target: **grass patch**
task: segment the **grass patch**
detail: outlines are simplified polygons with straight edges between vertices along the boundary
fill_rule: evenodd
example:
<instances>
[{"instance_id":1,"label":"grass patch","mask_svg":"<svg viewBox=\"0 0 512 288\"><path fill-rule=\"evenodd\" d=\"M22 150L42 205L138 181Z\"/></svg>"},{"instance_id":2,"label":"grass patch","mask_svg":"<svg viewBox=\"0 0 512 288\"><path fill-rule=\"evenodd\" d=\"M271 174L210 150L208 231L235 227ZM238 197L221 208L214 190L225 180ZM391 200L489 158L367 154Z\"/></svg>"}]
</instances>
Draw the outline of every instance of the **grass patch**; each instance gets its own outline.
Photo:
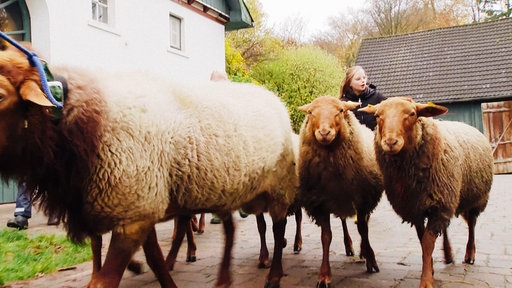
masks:
<instances>
[{"instance_id":1,"label":"grass patch","mask_svg":"<svg viewBox=\"0 0 512 288\"><path fill-rule=\"evenodd\" d=\"M64 235L42 234L35 236L28 236L27 231L21 231L13 229L2 229L0 233L0 285L13 281L33 278L38 275L52 273L56 271L60 268L64 268L88 261L92 259L92 254L89 241L82 245L73 243Z\"/></svg>"}]
</instances>

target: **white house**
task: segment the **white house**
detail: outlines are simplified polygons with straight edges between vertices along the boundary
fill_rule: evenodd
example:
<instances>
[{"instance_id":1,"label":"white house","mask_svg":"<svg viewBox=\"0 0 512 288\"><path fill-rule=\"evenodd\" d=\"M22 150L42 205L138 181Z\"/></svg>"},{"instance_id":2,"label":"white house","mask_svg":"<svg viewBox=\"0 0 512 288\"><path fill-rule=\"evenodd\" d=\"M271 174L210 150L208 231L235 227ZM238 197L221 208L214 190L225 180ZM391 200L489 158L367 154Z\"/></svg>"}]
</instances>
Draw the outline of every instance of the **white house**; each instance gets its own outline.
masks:
<instances>
[{"instance_id":1,"label":"white house","mask_svg":"<svg viewBox=\"0 0 512 288\"><path fill-rule=\"evenodd\" d=\"M252 26L252 19L243 0L153 0L149 1L119 0L13 0L4 2L0 5L7 13L7 32L20 40L30 41L41 56L53 64L68 64L92 67L102 69L125 70L141 69L164 74L179 80L189 81L201 79L208 79L212 70L225 70L224 31Z\"/></svg>"},{"instance_id":2,"label":"white house","mask_svg":"<svg viewBox=\"0 0 512 288\"><path fill-rule=\"evenodd\" d=\"M225 50L224 41L225 31L252 27L252 18L243 0L155 0L147 1L125 0L10 0L0 2L0 29L13 38L31 42L40 57L46 59L49 63L82 66L96 69L123 70L138 70L159 73L180 81L208 80L212 71L217 70L225 71ZM13 202L17 188L0 182L0 203Z\"/></svg>"}]
</instances>

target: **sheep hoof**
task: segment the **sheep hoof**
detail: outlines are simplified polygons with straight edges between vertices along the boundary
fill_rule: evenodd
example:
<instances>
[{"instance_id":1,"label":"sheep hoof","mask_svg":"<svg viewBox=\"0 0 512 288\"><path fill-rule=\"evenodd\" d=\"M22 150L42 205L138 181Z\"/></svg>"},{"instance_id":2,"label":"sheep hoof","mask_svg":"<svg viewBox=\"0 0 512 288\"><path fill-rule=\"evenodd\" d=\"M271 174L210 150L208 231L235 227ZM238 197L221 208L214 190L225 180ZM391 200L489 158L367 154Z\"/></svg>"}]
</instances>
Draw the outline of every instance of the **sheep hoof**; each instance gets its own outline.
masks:
<instances>
[{"instance_id":1,"label":"sheep hoof","mask_svg":"<svg viewBox=\"0 0 512 288\"><path fill-rule=\"evenodd\" d=\"M354 256L355 254L353 250L346 250L346 256Z\"/></svg>"},{"instance_id":2,"label":"sheep hoof","mask_svg":"<svg viewBox=\"0 0 512 288\"><path fill-rule=\"evenodd\" d=\"M298 246L297 246L295 247L294 248L294 254L299 254L301 252L302 248Z\"/></svg>"},{"instance_id":3,"label":"sheep hoof","mask_svg":"<svg viewBox=\"0 0 512 288\"><path fill-rule=\"evenodd\" d=\"M267 282L264 287L265 288L279 288L280 286L280 284L278 283L273 283Z\"/></svg>"},{"instance_id":4,"label":"sheep hoof","mask_svg":"<svg viewBox=\"0 0 512 288\"><path fill-rule=\"evenodd\" d=\"M196 256L189 256L186 258L186 262L196 262L197 259Z\"/></svg>"},{"instance_id":5,"label":"sheep hoof","mask_svg":"<svg viewBox=\"0 0 512 288\"><path fill-rule=\"evenodd\" d=\"M258 269L266 269L270 267L270 264L268 260L264 262L260 262L258 265Z\"/></svg>"},{"instance_id":6,"label":"sheep hoof","mask_svg":"<svg viewBox=\"0 0 512 288\"><path fill-rule=\"evenodd\" d=\"M372 264L374 265L369 264L371 265L367 265L367 273L373 273L375 270L375 272L379 272L380 271L378 266L376 265L378 264Z\"/></svg>"},{"instance_id":7,"label":"sheep hoof","mask_svg":"<svg viewBox=\"0 0 512 288\"><path fill-rule=\"evenodd\" d=\"M475 261L475 259L473 258L468 258L464 260L464 263L473 265Z\"/></svg>"},{"instance_id":8,"label":"sheep hoof","mask_svg":"<svg viewBox=\"0 0 512 288\"><path fill-rule=\"evenodd\" d=\"M132 261L128 264L127 269L138 275L145 273L149 270L146 264L145 263L138 261L134 260L130 260Z\"/></svg>"},{"instance_id":9,"label":"sheep hoof","mask_svg":"<svg viewBox=\"0 0 512 288\"><path fill-rule=\"evenodd\" d=\"M317 283L316 288L330 288L334 286L331 286L331 283L328 283L324 281L321 281Z\"/></svg>"}]
</instances>

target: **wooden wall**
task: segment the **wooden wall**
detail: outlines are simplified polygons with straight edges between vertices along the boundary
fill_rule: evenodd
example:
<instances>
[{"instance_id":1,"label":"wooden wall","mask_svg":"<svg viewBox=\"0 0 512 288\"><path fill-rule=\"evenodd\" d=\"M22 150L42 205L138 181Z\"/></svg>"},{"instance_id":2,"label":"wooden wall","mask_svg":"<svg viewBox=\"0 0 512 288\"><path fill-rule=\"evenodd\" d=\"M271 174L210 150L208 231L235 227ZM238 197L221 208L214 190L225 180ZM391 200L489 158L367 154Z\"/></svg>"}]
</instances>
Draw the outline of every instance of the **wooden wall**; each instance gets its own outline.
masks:
<instances>
[{"instance_id":1,"label":"wooden wall","mask_svg":"<svg viewBox=\"0 0 512 288\"><path fill-rule=\"evenodd\" d=\"M512 173L512 101L484 103L482 105L484 131L485 135L487 136L494 150L495 173L498 174Z\"/></svg>"}]
</instances>

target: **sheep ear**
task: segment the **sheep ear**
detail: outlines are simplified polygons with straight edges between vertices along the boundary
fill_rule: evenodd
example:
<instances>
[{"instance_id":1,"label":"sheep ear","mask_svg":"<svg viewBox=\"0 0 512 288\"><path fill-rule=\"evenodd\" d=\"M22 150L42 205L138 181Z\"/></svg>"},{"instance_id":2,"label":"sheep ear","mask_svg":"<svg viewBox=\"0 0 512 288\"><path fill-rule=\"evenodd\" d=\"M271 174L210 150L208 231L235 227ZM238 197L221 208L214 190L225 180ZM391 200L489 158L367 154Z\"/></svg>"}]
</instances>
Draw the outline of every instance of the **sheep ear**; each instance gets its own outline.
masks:
<instances>
[{"instance_id":1,"label":"sheep ear","mask_svg":"<svg viewBox=\"0 0 512 288\"><path fill-rule=\"evenodd\" d=\"M363 108L358 109L358 111L364 112L370 114L375 114L377 111L377 105L371 105L371 104Z\"/></svg>"},{"instance_id":2,"label":"sheep ear","mask_svg":"<svg viewBox=\"0 0 512 288\"><path fill-rule=\"evenodd\" d=\"M296 108L299 110L305 113L310 113L310 104L308 104L304 105Z\"/></svg>"},{"instance_id":3,"label":"sheep ear","mask_svg":"<svg viewBox=\"0 0 512 288\"><path fill-rule=\"evenodd\" d=\"M359 104L361 103L350 101L341 101L342 103L343 110L348 111L346 110L351 110L361 105Z\"/></svg>"},{"instance_id":4,"label":"sheep ear","mask_svg":"<svg viewBox=\"0 0 512 288\"><path fill-rule=\"evenodd\" d=\"M36 104L43 106L55 106L49 101L45 95L41 90L35 81L31 80L27 80L22 83L20 87L20 94L22 98L26 101L30 101Z\"/></svg>"},{"instance_id":5,"label":"sheep ear","mask_svg":"<svg viewBox=\"0 0 512 288\"><path fill-rule=\"evenodd\" d=\"M418 116L427 117L432 117L444 114L448 111L448 108L447 108L443 106L437 105L431 102L430 102L426 104L419 103L415 103Z\"/></svg>"}]
</instances>

